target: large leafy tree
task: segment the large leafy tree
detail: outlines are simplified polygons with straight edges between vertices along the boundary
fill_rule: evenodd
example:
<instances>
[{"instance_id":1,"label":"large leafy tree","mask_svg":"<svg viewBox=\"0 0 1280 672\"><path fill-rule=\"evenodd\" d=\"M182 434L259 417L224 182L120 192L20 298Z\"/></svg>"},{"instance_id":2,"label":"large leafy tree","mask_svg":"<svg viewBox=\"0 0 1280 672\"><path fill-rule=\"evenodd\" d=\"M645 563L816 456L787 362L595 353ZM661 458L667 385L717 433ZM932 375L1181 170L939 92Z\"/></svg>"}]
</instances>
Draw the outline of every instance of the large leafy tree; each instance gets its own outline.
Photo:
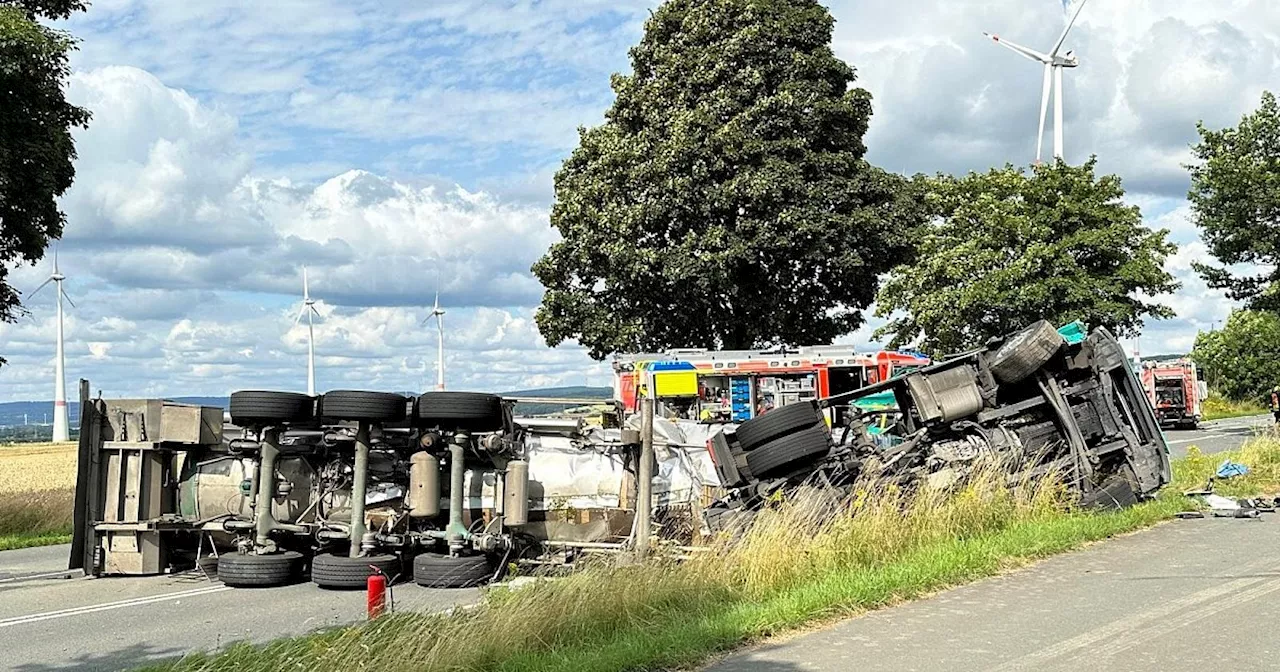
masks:
<instances>
[{"instance_id":1,"label":"large leafy tree","mask_svg":"<svg viewBox=\"0 0 1280 672\"><path fill-rule=\"evenodd\" d=\"M1274 386L1280 385L1280 317L1273 312L1241 310L1233 312L1224 328L1216 331L1199 333L1191 357L1206 371L1206 378L1217 391L1234 400L1263 400Z\"/></svg>"},{"instance_id":2,"label":"large leafy tree","mask_svg":"<svg viewBox=\"0 0 1280 672\"><path fill-rule=\"evenodd\" d=\"M1237 127L1213 130L1199 124L1200 141L1192 149L1196 162L1189 166L1192 182L1189 195L1195 220L1211 253L1221 264L1239 265L1234 269L1197 264L1197 268L1210 287L1226 289L1230 298L1247 301L1251 308L1280 310L1280 231L1280 108L1273 93L1264 92L1259 109L1243 118Z\"/></svg>"},{"instance_id":3,"label":"large leafy tree","mask_svg":"<svg viewBox=\"0 0 1280 672\"><path fill-rule=\"evenodd\" d=\"M642 41L630 51L633 73L611 79L616 98L602 126L580 130L580 144L557 173L551 222L563 238L532 268L546 289L536 322L549 345L576 338L598 359L613 352L682 347L743 348L781 344L824 343L861 325L863 309L874 299L878 276L910 255L910 231L920 218L909 181L875 168L862 159L872 100L866 91L852 87L856 71L830 51L833 17L815 0L669 0L651 14Z\"/></svg>"},{"instance_id":4,"label":"large leafy tree","mask_svg":"<svg viewBox=\"0 0 1280 672\"><path fill-rule=\"evenodd\" d=\"M12 321L19 312L19 295L6 281L9 268L16 263L35 262L42 258L50 240L60 238L66 220L55 200L68 189L73 181L75 152L71 129L88 124L89 111L66 102L64 90L69 73L68 54L77 44L69 34L38 23L40 18L63 19L87 6L80 0L0 0L0 321Z\"/></svg>"},{"instance_id":5,"label":"large leafy tree","mask_svg":"<svg viewBox=\"0 0 1280 672\"><path fill-rule=\"evenodd\" d=\"M1147 298L1175 290L1179 286L1163 268L1165 257L1177 248L1166 241L1167 232L1144 228L1138 207L1124 204L1121 182L1116 176L1095 177L1094 159L1082 166L1070 166L1061 161L1033 168L1030 174L1011 166L961 177L939 176L929 187L926 200L934 221L922 232L917 262L895 269L878 296L877 311L891 320L876 333L891 336L893 345L915 343L935 354L958 351L1044 318L1060 324L1079 319L1092 326L1106 326L1125 336L1135 332L1145 317L1167 318L1173 311Z\"/></svg>"}]
</instances>

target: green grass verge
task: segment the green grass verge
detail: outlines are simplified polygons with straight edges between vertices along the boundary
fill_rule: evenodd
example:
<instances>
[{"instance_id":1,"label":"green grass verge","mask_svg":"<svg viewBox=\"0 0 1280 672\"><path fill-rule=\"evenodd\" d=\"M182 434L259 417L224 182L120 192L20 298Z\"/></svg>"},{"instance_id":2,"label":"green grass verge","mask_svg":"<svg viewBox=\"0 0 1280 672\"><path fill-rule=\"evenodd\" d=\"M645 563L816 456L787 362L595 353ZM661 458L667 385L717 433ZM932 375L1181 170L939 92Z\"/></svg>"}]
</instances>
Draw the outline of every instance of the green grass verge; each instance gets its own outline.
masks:
<instances>
[{"instance_id":1,"label":"green grass verge","mask_svg":"<svg viewBox=\"0 0 1280 672\"><path fill-rule=\"evenodd\" d=\"M1253 401L1234 401L1212 394L1209 398L1205 399L1202 405L1202 421L1208 421L1258 415L1270 412L1258 403Z\"/></svg>"},{"instance_id":2,"label":"green grass verge","mask_svg":"<svg viewBox=\"0 0 1280 672\"><path fill-rule=\"evenodd\" d=\"M25 548L70 543L72 538L69 530L63 534L20 534L0 535L0 551L14 550Z\"/></svg>"},{"instance_id":3,"label":"green grass verge","mask_svg":"<svg viewBox=\"0 0 1280 672\"><path fill-rule=\"evenodd\" d=\"M926 595L935 591L993 575L1028 562L1151 525L1183 509L1182 502L1166 499L1112 514L1073 514L1050 520L1021 523L997 533L969 539L944 540L910 552L898 560L879 567L850 569L816 577L764 600L732 603L706 614L671 613L668 618L619 631L560 650L516 653L495 668L506 671L545 671L618 670L684 667L705 662L710 656L776 634Z\"/></svg>"}]
</instances>

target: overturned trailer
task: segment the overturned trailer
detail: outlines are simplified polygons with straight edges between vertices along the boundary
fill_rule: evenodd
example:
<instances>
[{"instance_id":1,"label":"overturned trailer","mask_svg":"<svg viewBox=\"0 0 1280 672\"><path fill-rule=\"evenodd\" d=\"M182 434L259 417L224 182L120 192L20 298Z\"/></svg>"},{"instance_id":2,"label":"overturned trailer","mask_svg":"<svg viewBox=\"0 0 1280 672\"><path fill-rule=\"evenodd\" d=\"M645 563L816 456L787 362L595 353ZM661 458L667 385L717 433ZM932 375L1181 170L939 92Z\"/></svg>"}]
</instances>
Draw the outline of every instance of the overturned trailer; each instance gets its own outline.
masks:
<instances>
[{"instance_id":1,"label":"overturned trailer","mask_svg":"<svg viewBox=\"0 0 1280 672\"><path fill-rule=\"evenodd\" d=\"M714 436L709 447L721 482L731 493L708 513L712 520L729 520L768 501L777 491L806 483L848 489L858 478L871 477L910 484L954 482L977 464L996 460L1018 478L1050 473L1060 475L1086 505L1124 506L1149 496L1171 480L1168 449L1149 402L1117 339L1103 328L1069 342L1045 320L1013 335L899 378L807 404L782 408ZM896 400L894 407L868 411L859 408L859 400L888 393ZM828 428L819 409L845 407L846 424Z\"/></svg>"}]
</instances>

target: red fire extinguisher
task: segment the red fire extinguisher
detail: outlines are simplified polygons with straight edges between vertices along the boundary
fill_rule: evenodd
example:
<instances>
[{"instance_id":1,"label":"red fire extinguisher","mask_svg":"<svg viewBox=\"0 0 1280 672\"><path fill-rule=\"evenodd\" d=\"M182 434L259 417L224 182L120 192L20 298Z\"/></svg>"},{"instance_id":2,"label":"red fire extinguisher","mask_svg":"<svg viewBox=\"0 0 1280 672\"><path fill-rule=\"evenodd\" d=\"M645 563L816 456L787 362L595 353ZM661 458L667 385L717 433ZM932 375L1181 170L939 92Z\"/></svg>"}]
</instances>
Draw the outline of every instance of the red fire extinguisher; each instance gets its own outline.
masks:
<instances>
[{"instance_id":1,"label":"red fire extinguisher","mask_svg":"<svg viewBox=\"0 0 1280 672\"><path fill-rule=\"evenodd\" d=\"M376 619L386 611L388 583L387 578L377 567L371 567L372 571L367 580L367 616L369 620Z\"/></svg>"}]
</instances>

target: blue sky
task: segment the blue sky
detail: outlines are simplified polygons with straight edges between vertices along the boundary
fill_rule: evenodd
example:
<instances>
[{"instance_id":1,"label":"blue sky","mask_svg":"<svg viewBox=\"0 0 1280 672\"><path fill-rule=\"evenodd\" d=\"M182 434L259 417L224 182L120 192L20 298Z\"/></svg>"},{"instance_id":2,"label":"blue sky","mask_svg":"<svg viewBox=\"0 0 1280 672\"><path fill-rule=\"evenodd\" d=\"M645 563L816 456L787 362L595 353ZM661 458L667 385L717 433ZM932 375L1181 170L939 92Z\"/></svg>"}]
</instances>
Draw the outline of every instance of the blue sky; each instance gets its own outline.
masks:
<instances>
[{"instance_id":1,"label":"blue sky","mask_svg":"<svg viewBox=\"0 0 1280 672\"><path fill-rule=\"evenodd\" d=\"M421 325L437 286L447 309L448 384L455 389L499 390L559 384L608 384L609 366L592 362L573 343L547 349L531 320L541 291L528 268L556 238L547 221L554 171L575 145L578 126L598 124L612 98L608 76L628 68L627 49L638 40L652 0L201 0L101 0L64 26L83 39L68 96L95 112L92 127L78 134L77 183L62 201L69 218L61 259L79 308L67 315L68 378L87 377L108 395L222 394L247 387L301 388L305 383L305 332L292 326L305 263L323 316L317 325L318 386L416 389L434 379L435 335ZM1066 74L1067 159L1075 163L1098 154L1101 170L1120 174L1150 225L1169 229L1180 250L1167 264L1185 286L1166 300L1179 317L1146 326L1143 350L1182 350L1232 306L1195 277L1190 264L1207 256L1187 215L1185 164L1197 119L1225 126L1256 105L1263 87L1280 81L1280 4L1270 0L1091 0L1069 42L1082 66ZM867 139L870 160L895 172L957 172L1030 162L1034 152L1041 72L1037 66L982 39L984 29L1041 50L1058 37L1065 13L1055 0L832 0L836 53L854 65L876 108ZM51 396L53 309L47 293L31 302L32 319L0 327L0 401ZM14 283L32 289L48 274L48 266L15 268ZM873 323L844 341L867 345Z\"/></svg>"}]
</instances>

